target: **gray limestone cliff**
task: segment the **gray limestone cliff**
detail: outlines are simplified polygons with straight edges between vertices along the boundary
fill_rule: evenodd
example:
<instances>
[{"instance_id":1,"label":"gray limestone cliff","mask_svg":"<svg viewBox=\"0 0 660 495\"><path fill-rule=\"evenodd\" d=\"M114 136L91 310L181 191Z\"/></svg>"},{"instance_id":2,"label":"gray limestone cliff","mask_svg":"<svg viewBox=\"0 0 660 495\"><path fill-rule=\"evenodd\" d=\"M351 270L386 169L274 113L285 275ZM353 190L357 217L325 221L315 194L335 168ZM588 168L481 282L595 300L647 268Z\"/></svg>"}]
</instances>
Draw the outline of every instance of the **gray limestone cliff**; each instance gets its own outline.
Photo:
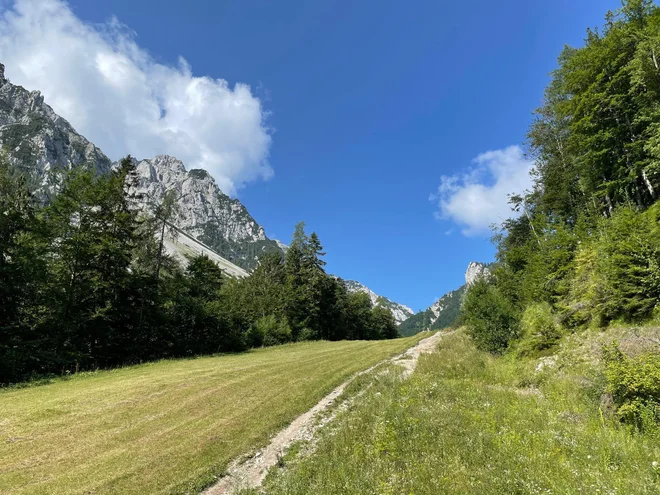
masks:
<instances>
[{"instance_id":1,"label":"gray limestone cliff","mask_svg":"<svg viewBox=\"0 0 660 495\"><path fill-rule=\"evenodd\" d=\"M162 201L167 191L173 191L176 197L177 211L175 217L171 220L178 228L197 239L233 263L245 269L252 269L257 266L258 256L268 252L283 253L281 244L267 237L263 228L258 224L239 200L231 198L222 192L214 180L205 170L197 169L187 170L181 161L173 157L165 155L159 155L154 158L136 161L137 182L130 192L132 196L141 197L144 210L151 210Z\"/></svg>"},{"instance_id":2,"label":"gray limestone cliff","mask_svg":"<svg viewBox=\"0 0 660 495\"><path fill-rule=\"evenodd\" d=\"M29 91L20 86L14 85L5 77L4 65L0 64L0 146L5 150L11 163L24 172L34 190L45 199L58 188L64 174L74 168L90 169L98 173L107 173L111 167L111 162L99 148L75 131L69 122L55 113L52 108L44 102L44 98L39 91Z\"/></svg>"}]
</instances>

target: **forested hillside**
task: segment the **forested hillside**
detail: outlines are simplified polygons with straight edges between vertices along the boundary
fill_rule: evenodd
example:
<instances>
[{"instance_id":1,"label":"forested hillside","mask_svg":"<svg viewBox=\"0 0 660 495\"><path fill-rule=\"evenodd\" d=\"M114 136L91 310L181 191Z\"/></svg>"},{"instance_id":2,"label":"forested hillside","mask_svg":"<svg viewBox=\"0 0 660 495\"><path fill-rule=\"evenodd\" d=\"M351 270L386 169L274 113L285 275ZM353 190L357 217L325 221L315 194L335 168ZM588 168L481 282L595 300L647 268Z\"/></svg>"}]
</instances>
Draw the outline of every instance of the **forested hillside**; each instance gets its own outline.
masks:
<instances>
[{"instance_id":1,"label":"forested hillside","mask_svg":"<svg viewBox=\"0 0 660 495\"><path fill-rule=\"evenodd\" d=\"M70 173L48 205L44 206L30 193L24 176L0 156L0 342L0 383L14 382L49 373L66 373L169 357L242 350L251 347L311 339L379 339L399 336L391 311L379 306L373 307L367 293L350 293L343 282L325 274L322 247L317 234L306 235L303 224L298 224L286 256L265 254L250 276L240 279L227 278L216 264L204 256L192 258L185 269L168 257L163 248L166 223L174 206L171 197L166 197L153 215L141 213L125 184L137 180L134 161L126 157L117 169L105 176L79 170Z\"/></svg>"},{"instance_id":2,"label":"forested hillside","mask_svg":"<svg viewBox=\"0 0 660 495\"><path fill-rule=\"evenodd\" d=\"M426 330L438 330L447 328L456 324L459 319L463 297L465 293L465 285L459 288L446 294L427 309L412 316L399 326L399 332L404 336L410 336Z\"/></svg>"},{"instance_id":3,"label":"forested hillside","mask_svg":"<svg viewBox=\"0 0 660 495\"><path fill-rule=\"evenodd\" d=\"M657 201L660 184L660 9L649 0L628 0L619 11L607 14L603 28L588 30L583 48L565 47L528 135L529 152L536 162L534 190L511 198L512 207L521 215L505 222L496 237L497 261L490 277L478 280L465 297L464 318L479 348L494 352L512 351L519 356L536 356L555 347L564 335L586 328L603 328L614 323L642 323L659 318L660 286L660 205ZM609 388L621 418L641 426L660 419L660 389L647 378L659 375L660 365L657 352L625 355L615 346L602 355L609 364ZM640 343L639 349L653 347L653 340Z\"/></svg>"}]
</instances>

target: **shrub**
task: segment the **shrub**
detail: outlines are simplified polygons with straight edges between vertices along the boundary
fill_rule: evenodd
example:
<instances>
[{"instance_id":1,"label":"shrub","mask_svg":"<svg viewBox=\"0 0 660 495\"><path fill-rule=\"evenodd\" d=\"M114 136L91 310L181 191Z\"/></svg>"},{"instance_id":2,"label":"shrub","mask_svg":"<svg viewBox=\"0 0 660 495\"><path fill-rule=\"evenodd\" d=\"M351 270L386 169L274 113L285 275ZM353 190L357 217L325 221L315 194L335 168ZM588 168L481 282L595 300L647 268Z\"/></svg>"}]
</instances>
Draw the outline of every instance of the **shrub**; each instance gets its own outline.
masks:
<instances>
[{"instance_id":1,"label":"shrub","mask_svg":"<svg viewBox=\"0 0 660 495\"><path fill-rule=\"evenodd\" d=\"M607 391L612 395L613 402L617 407L617 414L622 422L633 425L642 431L658 431L658 425L660 421L660 353L646 353L634 358L627 357L620 350L618 344L614 343L603 348L603 352L606 368Z\"/></svg>"},{"instance_id":2,"label":"shrub","mask_svg":"<svg viewBox=\"0 0 660 495\"><path fill-rule=\"evenodd\" d=\"M527 307L524 312L521 319L521 337L516 350L520 356L530 356L551 348L557 344L562 335L559 326L553 317L551 305L547 303L541 303L533 304Z\"/></svg>"},{"instance_id":3,"label":"shrub","mask_svg":"<svg viewBox=\"0 0 660 495\"><path fill-rule=\"evenodd\" d=\"M264 339L264 345L268 346L273 345L277 345L291 341L292 337L292 331L285 317L276 320L275 324L268 327Z\"/></svg>"},{"instance_id":4,"label":"shrub","mask_svg":"<svg viewBox=\"0 0 660 495\"><path fill-rule=\"evenodd\" d=\"M519 323L515 309L503 294L488 280L481 278L472 285L466 295L462 312L469 334L474 340L478 348L484 350L495 353L502 353L518 335Z\"/></svg>"},{"instance_id":5,"label":"shrub","mask_svg":"<svg viewBox=\"0 0 660 495\"><path fill-rule=\"evenodd\" d=\"M315 340L316 338L316 333L311 329L307 327L303 327L300 331L298 335L297 340L300 341Z\"/></svg>"},{"instance_id":6,"label":"shrub","mask_svg":"<svg viewBox=\"0 0 660 495\"><path fill-rule=\"evenodd\" d=\"M278 318L274 315L268 315L260 318L251 325L247 335L249 346L254 347L269 346L281 344L291 340L291 330L285 318Z\"/></svg>"},{"instance_id":7,"label":"shrub","mask_svg":"<svg viewBox=\"0 0 660 495\"><path fill-rule=\"evenodd\" d=\"M660 217L660 205L656 205L642 214L631 208L621 208L608 220L603 219L597 248L598 252L597 265L611 293L601 302L600 309L604 318L610 320L621 317L627 320L639 320L649 316L660 299L660 231L658 224Z\"/></svg>"}]
</instances>

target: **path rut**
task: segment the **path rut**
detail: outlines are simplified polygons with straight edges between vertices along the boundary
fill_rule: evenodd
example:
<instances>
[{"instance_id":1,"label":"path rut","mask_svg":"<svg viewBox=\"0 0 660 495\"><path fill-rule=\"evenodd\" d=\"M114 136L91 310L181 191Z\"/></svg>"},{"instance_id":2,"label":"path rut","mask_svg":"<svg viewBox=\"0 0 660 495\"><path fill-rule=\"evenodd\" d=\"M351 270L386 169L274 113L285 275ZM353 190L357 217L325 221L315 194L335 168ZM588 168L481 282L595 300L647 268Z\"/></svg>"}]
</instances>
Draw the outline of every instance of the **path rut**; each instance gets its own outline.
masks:
<instances>
[{"instance_id":1,"label":"path rut","mask_svg":"<svg viewBox=\"0 0 660 495\"><path fill-rule=\"evenodd\" d=\"M275 466L283 453L295 442L302 440L310 440L318 426L314 420L322 412L329 408L355 378L370 372L378 366L387 362L404 367L403 377L407 378L414 370L421 354L433 352L442 334L436 333L422 340L412 347L400 354L360 372L355 374L327 395L312 408L298 417L287 427L279 432L268 445L246 460L242 457L232 462L229 467L227 475L219 479L217 483L205 490L202 495L219 495L232 493L238 489L252 489L260 487L271 467Z\"/></svg>"}]
</instances>

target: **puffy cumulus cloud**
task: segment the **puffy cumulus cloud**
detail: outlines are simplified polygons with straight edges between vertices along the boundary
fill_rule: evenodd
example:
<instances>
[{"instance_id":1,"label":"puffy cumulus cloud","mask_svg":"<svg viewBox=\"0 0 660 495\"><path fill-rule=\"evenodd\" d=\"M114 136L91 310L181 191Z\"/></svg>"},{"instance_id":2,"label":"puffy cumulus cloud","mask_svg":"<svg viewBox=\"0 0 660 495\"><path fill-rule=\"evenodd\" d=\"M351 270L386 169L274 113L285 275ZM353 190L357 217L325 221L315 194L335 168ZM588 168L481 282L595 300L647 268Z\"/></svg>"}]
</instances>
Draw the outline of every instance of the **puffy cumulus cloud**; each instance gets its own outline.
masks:
<instances>
[{"instance_id":1,"label":"puffy cumulus cloud","mask_svg":"<svg viewBox=\"0 0 660 495\"><path fill-rule=\"evenodd\" d=\"M181 58L175 67L158 63L135 42L135 34L114 18L102 25L87 24L75 16L67 4L60 0L17 0L10 6L0 1L0 61L6 65L6 75L12 82L30 89L39 89L56 112L69 120L78 131L96 144L114 160L129 153L138 158L152 157L157 154L171 154L182 160L190 168L203 168L210 172L224 191L233 194L248 181L268 179L273 173L268 161L271 137L260 100L253 95L248 85L236 84L232 87L225 80L193 76L190 66Z\"/></svg>"},{"instance_id":2,"label":"puffy cumulus cloud","mask_svg":"<svg viewBox=\"0 0 660 495\"><path fill-rule=\"evenodd\" d=\"M519 194L531 188L532 184L531 172L533 168L533 162L525 158L523 151L519 146L511 146L504 149L492 151L481 154L473 160L473 166L464 173L450 176L442 176L437 192L430 199L438 205L437 218L451 220L461 226L463 235L473 236L488 232L491 225L500 223L504 220L518 214L512 211L508 203L510 194Z\"/></svg>"}]
</instances>

